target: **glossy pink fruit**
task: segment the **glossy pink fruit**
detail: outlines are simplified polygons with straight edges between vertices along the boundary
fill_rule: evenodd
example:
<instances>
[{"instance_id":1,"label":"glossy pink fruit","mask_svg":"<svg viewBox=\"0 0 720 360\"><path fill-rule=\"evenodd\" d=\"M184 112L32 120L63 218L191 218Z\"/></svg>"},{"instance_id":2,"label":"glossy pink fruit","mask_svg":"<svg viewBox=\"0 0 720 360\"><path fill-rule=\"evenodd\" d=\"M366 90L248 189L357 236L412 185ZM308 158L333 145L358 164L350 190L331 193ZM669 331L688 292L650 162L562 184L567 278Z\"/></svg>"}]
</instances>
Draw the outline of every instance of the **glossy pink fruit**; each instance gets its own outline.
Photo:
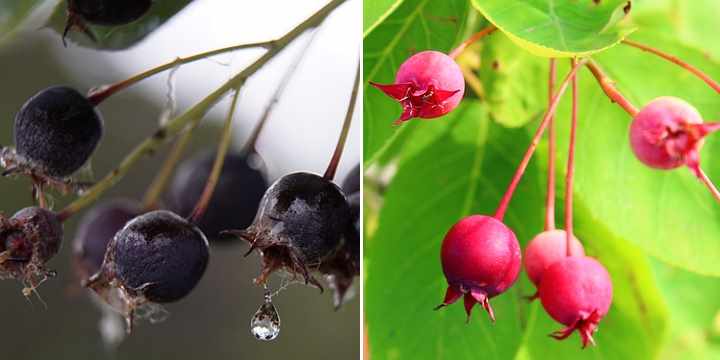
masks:
<instances>
[{"instance_id":1,"label":"glossy pink fruit","mask_svg":"<svg viewBox=\"0 0 720 360\"><path fill-rule=\"evenodd\" d=\"M464 305L469 320L472 308L477 303L481 304L486 310L494 322L494 313L489 303L489 299L507 290L517 279L521 263L521 252L516 236L506 225L492 217L480 215L473 215L462 219L451 228L444 238L441 253L442 266L448 285L444 301L436 309L452 304L464 295Z\"/></svg>"},{"instance_id":2,"label":"glossy pink fruit","mask_svg":"<svg viewBox=\"0 0 720 360\"><path fill-rule=\"evenodd\" d=\"M563 259L568 256L567 252L566 233L564 230L552 230L542 232L533 238L528 244L524 254L523 263L529 279L534 285L539 286L544 272L548 267L558 261ZM572 236L570 244L570 256L584 256L584 250L582 245L575 236Z\"/></svg>"},{"instance_id":3,"label":"glossy pink fruit","mask_svg":"<svg viewBox=\"0 0 720 360\"><path fill-rule=\"evenodd\" d=\"M586 256L579 257L567 257L555 263L545 270L539 290L539 296L543 306L551 317L567 327L550 335L559 340L564 339L577 330L581 336L583 348L589 343L595 344L592 336L600 321L607 313L612 301L612 284L610 276L604 266L594 259Z\"/></svg>"},{"instance_id":4,"label":"glossy pink fruit","mask_svg":"<svg viewBox=\"0 0 720 360\"><path fill-rule=\"evenodd\" d=\"M399 119L395 121L396 125L416 117L429 119L438 117L446 114L453 110L461 102L464 92L465 84L462 72L458 65L452 58L445 54L437 51L423 51L412 56L403 63L398 70L394 84L385 85L371 82L371 84L399 102L403 106L403 111Z\"/></svg>"},{"instance_id":5,"label":"glossy pink fruit","mask_svg":"<svg viewBox=\"0 0 720 360\"><path fill-rule=\"evenodd\" d=\"M703 143L703 138L711 132L720 129L720 125L716 123L703 123L702 117L693 106L681 99L670 97L659 97L650 102L635 116L630 129L630 140L633 151L638 159L648 166L659 169L672 169L686 164L697 176L700 176L699 157L699 151Z\"/></svg>"}]
</instances>

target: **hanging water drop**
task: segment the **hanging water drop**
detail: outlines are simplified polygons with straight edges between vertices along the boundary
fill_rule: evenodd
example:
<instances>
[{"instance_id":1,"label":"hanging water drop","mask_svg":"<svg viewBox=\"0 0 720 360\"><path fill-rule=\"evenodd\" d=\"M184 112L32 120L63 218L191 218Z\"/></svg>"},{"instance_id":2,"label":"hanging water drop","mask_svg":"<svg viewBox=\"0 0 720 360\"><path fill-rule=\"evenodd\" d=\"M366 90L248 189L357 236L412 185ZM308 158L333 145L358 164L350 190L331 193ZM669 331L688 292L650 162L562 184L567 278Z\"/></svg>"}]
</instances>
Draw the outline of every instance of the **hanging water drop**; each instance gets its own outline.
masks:
<instances>
[{"instance_id":1,"label":"hanging water drop","mask_svg":"<svg viewBox=\"0 0 720 360\"><path fill-rule=\"evenodd\" d=\"M264 302L258 309L251 320L250 327L250 331L253 336L259 340L266 341L272 341L279 335L280 329L280 320L279 315L274 305L273 305L270 292L266 289L264 298Z\"/></svg>"}]
</instances>

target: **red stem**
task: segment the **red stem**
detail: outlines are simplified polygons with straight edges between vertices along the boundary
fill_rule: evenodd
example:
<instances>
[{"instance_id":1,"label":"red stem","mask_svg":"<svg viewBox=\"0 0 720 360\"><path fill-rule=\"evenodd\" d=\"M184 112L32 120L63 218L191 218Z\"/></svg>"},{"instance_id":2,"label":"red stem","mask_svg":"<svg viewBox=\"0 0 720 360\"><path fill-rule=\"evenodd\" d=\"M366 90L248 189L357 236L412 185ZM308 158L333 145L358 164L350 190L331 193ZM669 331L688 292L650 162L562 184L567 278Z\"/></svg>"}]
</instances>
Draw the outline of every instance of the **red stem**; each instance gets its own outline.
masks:
<instances>
[{"instance_id":1,"label":"red stem","mask_svg":"<svg viewBox=\"0 0 720 360\"><path fill-rule=\"evenodd\" d=\"M567 88L571 78L576 74L577 70L587 62L587 60L582 60L572 68L558 90L533 137L531 142L508 187L498 207L494 216L498 220L502 221L506 212L508 206L514 192L525 171L530 160L550 119L555 113L559 101Z\"/></svg>"},{"instance_id":2,"label":"red stem","mask_svg":"<svg viewBox=\"0 0 720 360\"><path fill-rule=\"evenodd\" d=\"M355 106L357 101L359 85L361 76L360 75L361 64L359 60L358 63L349 104L347 110L340 136L332 157L330 162L324 174L323 178L327 180L332 180L334 179L349 131L354 112Z\"/></svg>"},{"instance_id":3,"label":"red stem","mask_svg":"<svg viewBox=\"0 0 720 360\"><path fill-rule=\"evenodd\" d=\"M451 51L448 55L454 59L458 57L468 46L477 41L497 30L497 28L493 25L489 25L489 26L470 36L467 40L463 41L460 45Z\"/></svg>"},{"instance_id":4,"label":"red stem","mask_svg":"<svg viewBox=\"0 0 720 360\"><path fill-rule=\"evenodd\" d=\"M548 124L549 128L548 168L547 183L546 206L545 229L547 231L555 229L555 172L556 136L554 120L554 116L551 116ZM550 59L549 64L548 95L548 107L552 104L553 91L554 91L556 79L556 59Z\"/></svg>"},{"instance_id":5,"label":"red stem","mask_svg":"<svg viewBox=\"0 0 720 360\"><path fill-rule=\"evenodd\" d=\"M568 160L566 174L565 212L566 244L566 255L571 256L571 251L570 247L573 234L573 182L575 167L574 160L575 162L576 137L578 110L578 95L577 76L573 76L572 81L572 103L571 126L569 147ZM577 60L572 58L572 65L576 66Z\"/></svg>"},{"instance_id":6,"label":"red stem","mask_svg":"<svg viewBox=\"0 0 720 360\"><path fill-rule=\"evenodd\" d=\"M637 108L633 105L618 91L613 82L599 67L594 61L590 60L587 64L588 68L592 73L607 96L609 97L611 101L619 105L629 114L634 118L638 112Z\"/></svg>"},{"instance_id":7,"label":"red stem","mask_svg":"<svg viewBox=\"0 0 720 360\"><path fill-rule=\"evenodd\" d=\"M714 198L719 202L720 202L720 192L702 169L698 169L699 171L699 177L700 179L706 186L711 192Z\"/></svg>"},{"instance_id":8,"label":"red stem","mask_svg":"<svg viewBox=\"0 0 720 360\"><path fill-rule=\"evenodd\" d=\"M720 84L719 84L702 71L672 55L651 47L631 40L626 39L622 41L625 44L656 55L677 65L685 69L695 75L706 83L717 92L720 93Z\"/></svg>"}]
</instances>

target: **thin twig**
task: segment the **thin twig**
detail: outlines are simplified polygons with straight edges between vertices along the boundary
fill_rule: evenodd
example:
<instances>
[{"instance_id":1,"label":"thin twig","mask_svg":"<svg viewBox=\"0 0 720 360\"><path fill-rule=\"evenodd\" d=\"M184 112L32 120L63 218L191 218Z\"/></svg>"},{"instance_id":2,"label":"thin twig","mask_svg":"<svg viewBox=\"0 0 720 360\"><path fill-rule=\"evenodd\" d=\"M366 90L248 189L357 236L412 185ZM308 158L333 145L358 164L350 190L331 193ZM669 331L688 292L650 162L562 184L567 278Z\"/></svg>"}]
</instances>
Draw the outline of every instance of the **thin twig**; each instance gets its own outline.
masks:
<instances>
[{"instance_id":1,"label":"thin twig","mask_svg":"<svg viewBox=\"0 0 720 360\"><path fill-rule=\"evenodd\" d=\"M611 101L621 106L631 117L635 117L638 112L637 108L625 97L620 93L614 85L614 83L600 68L592 59L586 65L596 79L606 95L610 98Z\"/></svg>"},{"instance_id":2,"label":"thin twig","mask_svg":"<svg viewBox=\"0 0 720 360\"><path fill-rule=\"evenodd\" d=\"M567 167L566 174L565 205L565 218L566 240L566 255L571 256L571 240L573 236L573 185L575 166L576 135L578 115L578 87L577 74L572 79L572 104L571 125L569 146ZM573 58L571 61L573 66L576 66L577 60Z\"/></svg>"},{"instance_id":3,"label":"thin twig","mask_svg":"<svg viewBox=\"0 0 720 360\"><path fill-rule=\"evenodd\" d=\"M333 155L323 177L327 180L333 180L346 142L354 112L359 90L360 76L361 65L359 59L358 61L355 78L353 85L353 88L347 110L340 136Z\"/></svg>"},{"instance_id":4,"label":"thin twig","mask_svg":"<svg viewBox=\"0 0 720 360\"><path fill-rule=\"evenodd\" d=\"M454 59L458 57L468 46L477 41L488 35L498 29L493 25L489 25L489 26L471 35L468 39L464 41L457 47L448 54L448 56Z\"/></svg>"},{"instance_id":5,"label":"thin twig","mask_svg":"<svg viewBox=\"0 0 720 360\"><path fill-rule=\"evenodd\" d=\"M550 117L548 127L549 125L548 133L548 165L547 182L546 205L545 230L547 231L555 229L555 168L556 146L556 135L554 119L554 115ZM556 79L556 59L549 59L548 97L548 106L550 106L552 102Z\"/></svg>"}]
</instances>

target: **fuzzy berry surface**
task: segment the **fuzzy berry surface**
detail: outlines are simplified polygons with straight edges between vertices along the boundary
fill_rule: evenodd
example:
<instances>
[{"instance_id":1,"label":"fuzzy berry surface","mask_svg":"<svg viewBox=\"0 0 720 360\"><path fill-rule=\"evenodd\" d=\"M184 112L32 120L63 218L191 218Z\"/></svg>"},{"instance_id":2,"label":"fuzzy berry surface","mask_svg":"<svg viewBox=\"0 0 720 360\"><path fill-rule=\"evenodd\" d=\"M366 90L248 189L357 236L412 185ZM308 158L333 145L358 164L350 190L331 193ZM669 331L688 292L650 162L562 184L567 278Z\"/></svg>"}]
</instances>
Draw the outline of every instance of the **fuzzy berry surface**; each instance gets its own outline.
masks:
<instances>
[{"instance_id":1,"label":"fuzzy berry surface","mask_svg":"<svg viewBox=\"0 0 720 360\"><path fill-rule=\"evenodd\" d=\"M94 151L103 133L103 125L101 117L87 98L74 89L64 86L55 86L43 90L32 97L25 103L15 117L14 138L18 154L40 166L46 174L55 177L66 177L78 170L86 163Z\"/></svg>"},{"instance_id":2,"label":"fuzzy berry surface","mask_svg":"<svg viewBox=\"0 0 720 360\"><path fill-rule=\"evenodd\" d=\"M140 18L149 10L152 5L152 0L68 0L68 10L73 13L79 15L86 21L93 24L109 26L116 26L130 23Z\"/></svg>"},{"instance_id":3,"label":"fuzzy berry surface","mask_svg":"<svg viewBox=\"0 0 720 360\"><path fill-rule=\"evenodd\" d=\"M525 251L523 259L524 267L531 282L537 286L541 283L542 277L545 270L551 265L558 261L563 259L568 256L567 251L567 233L563 230L555 229L557 230L544 231L533 238L528 244ZM584 256L584 248L578 239L573 235L570 242L570 252L569 256Z\"/></svg>"},{"instance_id":4,"label":"fuzzy berry surface","mask_svg":"<svg viewBox=\"0 0 720 360\"><path fill-rule=\"evenodd\" d=\"M62 225L57 216L54 212L38 207L27 207L14 214L10 221L15 223L17 226L9 231L6 231L1 234L3 242L0 245L0 251L9 251L11 256L10 262L21 266L30 262L34 256L42 263L46 262L56 255L60 249L63 237L63 230Z\"/></svg>"}]
</instances>

